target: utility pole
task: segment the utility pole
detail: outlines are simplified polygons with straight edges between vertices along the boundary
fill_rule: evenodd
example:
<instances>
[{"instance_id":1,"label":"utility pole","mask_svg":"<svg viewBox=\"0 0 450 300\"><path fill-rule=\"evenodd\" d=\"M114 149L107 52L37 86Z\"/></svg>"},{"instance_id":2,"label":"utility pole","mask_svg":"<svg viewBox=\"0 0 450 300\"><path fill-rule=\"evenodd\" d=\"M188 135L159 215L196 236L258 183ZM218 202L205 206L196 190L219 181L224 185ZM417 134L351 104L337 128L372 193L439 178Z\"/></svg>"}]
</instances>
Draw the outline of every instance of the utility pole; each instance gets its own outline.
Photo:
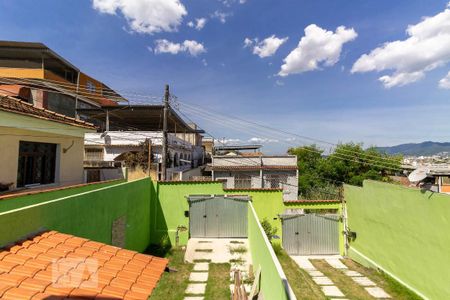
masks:
<instances>
[{"instance_id":1,"label":"utility pole","mask_svg":"<svg viewBox=\"0 0 450 300\"><path fill-rule=\"evenodd\" d=\"M166 175L167 152L167 124L169 105L169 100L170 94L169 89L169 85L166 84L165 89L164 99L163 120L163 129L162 150L162 162L161 167L162 165L161 171L162 173L161 180L165 182L167 173Z\"/></svg>"}]
</instances>

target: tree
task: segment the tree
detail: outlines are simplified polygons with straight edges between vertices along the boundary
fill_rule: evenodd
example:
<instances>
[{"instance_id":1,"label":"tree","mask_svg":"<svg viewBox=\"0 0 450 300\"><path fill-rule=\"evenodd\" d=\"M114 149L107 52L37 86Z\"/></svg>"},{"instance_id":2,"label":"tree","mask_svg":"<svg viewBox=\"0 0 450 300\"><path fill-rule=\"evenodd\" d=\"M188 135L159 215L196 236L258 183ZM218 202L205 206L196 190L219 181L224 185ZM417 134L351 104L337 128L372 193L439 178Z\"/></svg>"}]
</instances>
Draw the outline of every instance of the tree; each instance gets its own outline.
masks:
<instances>
[{"instance_id":1,"label":"tree","mask_svg":"<svg viewBox=\"0 0 450 300\"><path fill-rule=\"evenodd\" d=\"M339 194L339 189L342 182L354 185L361 186L364 180L368 179L384 181L390 181L389 175L400 169L401 160L401 156L389 156L386 154L380 153L374 146L364 150L362 144L349 143L337 145L336 149L329 156L324 156L322 150L318 149L316 145L306 146L288 149L288 154L297 155L299 171L299 192L300 196L308 199L329 198L337 198Z\"/></svg>"}]
</instances>

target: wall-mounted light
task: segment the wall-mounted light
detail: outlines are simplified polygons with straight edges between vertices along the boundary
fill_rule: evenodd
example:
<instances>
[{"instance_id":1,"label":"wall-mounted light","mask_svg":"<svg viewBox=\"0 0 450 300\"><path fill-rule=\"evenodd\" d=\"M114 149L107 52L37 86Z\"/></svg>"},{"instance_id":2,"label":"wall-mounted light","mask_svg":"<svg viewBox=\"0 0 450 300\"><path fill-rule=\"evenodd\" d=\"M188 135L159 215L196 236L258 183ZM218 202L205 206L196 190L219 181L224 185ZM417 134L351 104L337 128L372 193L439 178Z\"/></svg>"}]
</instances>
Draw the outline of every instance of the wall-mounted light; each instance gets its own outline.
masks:
<instances>
[{"instance_id":1,"label":"wall-mounted light","mask_svg":"<svg viewBox=\"0 0 450 300\"><path fill-rule=\"evenodd\" d=\"M74 145L74 140L72 140L72 142L70 146L66 148L63 148L63 152L64 154L68 152L68 150L70 150Z\"/></svg>"}]
</instances>

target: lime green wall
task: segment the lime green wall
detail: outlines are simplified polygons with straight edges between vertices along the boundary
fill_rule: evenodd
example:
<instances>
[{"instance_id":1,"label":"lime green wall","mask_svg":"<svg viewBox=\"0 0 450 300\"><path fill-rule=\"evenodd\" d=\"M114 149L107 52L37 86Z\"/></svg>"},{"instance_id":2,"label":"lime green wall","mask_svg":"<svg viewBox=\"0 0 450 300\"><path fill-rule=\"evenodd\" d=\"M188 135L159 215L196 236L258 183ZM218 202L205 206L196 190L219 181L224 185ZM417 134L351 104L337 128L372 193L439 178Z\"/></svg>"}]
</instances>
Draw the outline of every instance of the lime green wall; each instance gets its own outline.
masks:
<instances>
[{"instance_id":1,"label":"lime green wall","mask_svg":"<svg viewBox=\"0 0 450 300\"><path fill-rule=\"evenodd\" d=\"M280 240L273 240L274 243L281 243L282 233L282 227L279 215L283 213L285 209L290 208L323 209L337 209L341 212L341 207L340 203L329 203L309 204L301 203L285 204L282 199L283 194L281 190L253 190L249 189L239 190L224 190L221 182L160 182L155 184L158 196L153 204L153 215L151 216L152 224L152 243L160 243L163 237L168 236L172 245L174 245L177 226L181 225L189 227L189 218L185 216L184 212L189 210L189 206L186 197L190 195L201 195L205 194L210 195L214 194L221 195L245 195L250 196L255 210L261 220L267 218L271 225L277 228L277 235L280 236ZM180 245L186 245L189 235L189 231L180 232ZM340 234L340 245L341 253L344 253L344 239L342 234ZM340 222L340 232L343 232L343 226Z\"/></svg>"},{"instance_id":2,"label":"lime green wall","mask_svg":"<svg viewBox=\"0 0 450 300\"><path fill-rule=\"evenodd\" d=\"M158 196L152 204L152 212L151 221L152 234L151 243L160 243L162 238L168 235L170 239L171 244L175 246L175 238L177 226L189 226L189 218L184 215L184 212L190 210L186 196L197 194L224 194L222 184L217 182L194 182L190 183L182 182L179 183L175 182L159 182L156 186L156 191ZM180 233L180 244L185 245L188 241L189 231Z\"/></svg>"},{"instance_id":3,"label":"lime green wall","mask_svg":"<svg viewBox=\"0 0 450 300\"><path fill-rule=\"evenodd\" d=\"M152 182L146 178L136 181L122 183L56 199L49 197L47 201L14 209L0 213L0 245L5 245L29 234L45 229L58 231L106 243L111 243L111 236L112 222L119 217L126 216L126 248L141 251L146 249L150 241L150 225Z\"/></svg>"},{"instance_id":4,"label":"lime green wall","mask_svg":"<svg viewBox=\"0 0 450 300\"><path fill-rule=\"evenodd\" d=\"M363 188L351 186L345 186L345 197L347 204L349 230L356 232L357 236L355 241L350 243L349 256L365 264L370 264L379 267L423 297L430 299L448 299L450 292L449 280L450 276L450 196L442 194L427 192L395 185L365 180Z\"/></svg>"},{"instance_id":5,"label":"lime green wall","mask_svg":"<svg viewBox=\"0 0 450 300\"><path fill-rule=\"evenodd\" d=\"M30 205L39 203L45 201L52 200L93 190L117 184L123 182L123 180L114 181L102 182L86 185L81 186L69 187L62 189L51 191L45 191L38 193L28 195L24 195L11 198L0 199L0 212L4 212L9 210L18 208Z\"/></svg>"},{"instance_id":6,"label":"lime green wall","mask_svg":"<svg viewBox=\"0 0 450 300\"><path fill-rule=\"evenodd\" d=\"M255 274L258 270L261 270L260 287L262 293L265 299L275 299L280 300L295 299L295 295L289 295L291 291L285 275L271 245L270 244L259 222L262 216L258 216L253 208L252 203L249 203L248 216L248 237L250 249L250 253L252 258L253 270Z\"/></svg>"}]
</instances>

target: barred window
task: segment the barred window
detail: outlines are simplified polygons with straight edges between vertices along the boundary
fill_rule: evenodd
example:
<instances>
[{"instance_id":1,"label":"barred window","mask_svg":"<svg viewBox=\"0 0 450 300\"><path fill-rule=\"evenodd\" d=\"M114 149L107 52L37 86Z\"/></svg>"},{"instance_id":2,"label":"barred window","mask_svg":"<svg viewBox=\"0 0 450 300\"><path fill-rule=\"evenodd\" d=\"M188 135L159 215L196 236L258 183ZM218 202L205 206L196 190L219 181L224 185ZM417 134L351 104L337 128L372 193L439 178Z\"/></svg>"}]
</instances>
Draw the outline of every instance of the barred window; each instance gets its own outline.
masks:
<instances>
[{"instance_id":1,"label":"barred window","mask_svg":"<svg viewBox=\"0 0 450 300\"><path fill-rule=\"evenodd\" d=\"M267 174L265 177L264 186L267 188L275 188L280 189L278 188L283 188L283 185L287 183L287 177L286 175L278 174Z\"/></svg>"},{"instance_id":2,"label":"barred window","mask_svg":"<svg viewBox=\"0 0 450 300\"><path fill-rule=\"evenodd\" d=\"M236 174L234 178L235 180L235 188L238 189L247 189L251 188L251 177L250 175L242 174Z\"/></svg>"},{"instance_id":3,"label":"barred window","mask_svg":"<svg viewBox=\"0 0 450 300\"><path fill-rule=\"evenodd\" d=\"M101 148L86 148L85 151L85 160L88 161L103 161L103 149Z\"/></svg>"}]
</instances>

